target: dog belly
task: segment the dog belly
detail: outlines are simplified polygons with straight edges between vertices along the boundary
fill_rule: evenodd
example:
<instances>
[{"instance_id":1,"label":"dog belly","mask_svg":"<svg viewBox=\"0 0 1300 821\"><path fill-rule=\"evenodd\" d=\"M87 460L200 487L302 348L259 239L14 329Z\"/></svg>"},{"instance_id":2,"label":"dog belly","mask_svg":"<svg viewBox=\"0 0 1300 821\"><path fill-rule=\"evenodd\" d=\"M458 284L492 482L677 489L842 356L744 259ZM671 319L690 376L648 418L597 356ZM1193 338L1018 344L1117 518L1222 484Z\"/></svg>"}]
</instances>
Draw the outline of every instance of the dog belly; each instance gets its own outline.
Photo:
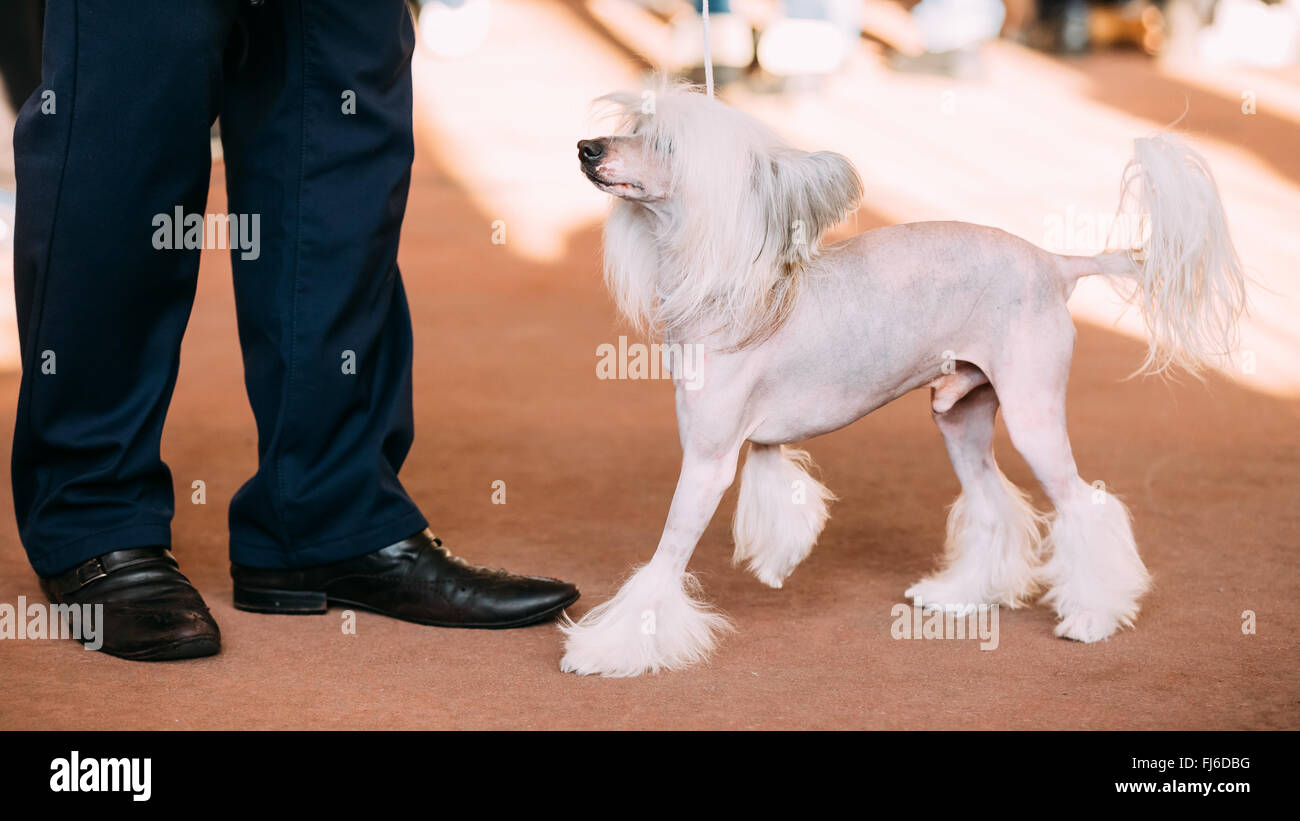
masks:
<instances>
[{"instance_id":1,"label":"dog belly","mask_svg":"<svg viewBox=\"0 0 1300 821\"><path fill-rule=\"evenodd\" d=\"M941 373L939 363L932 367L918 368L910 373L884 382L851 381L832 387L802 386L802 390L789 386L783 389L782 397L770 397L754 409L754 416L762 420L749 437L750 441L760 444L788 444L802 441L843 428L911 391L925 386ZM860 390L863 384L873 384L872 389Z\"/></svg>"}]
</instances>

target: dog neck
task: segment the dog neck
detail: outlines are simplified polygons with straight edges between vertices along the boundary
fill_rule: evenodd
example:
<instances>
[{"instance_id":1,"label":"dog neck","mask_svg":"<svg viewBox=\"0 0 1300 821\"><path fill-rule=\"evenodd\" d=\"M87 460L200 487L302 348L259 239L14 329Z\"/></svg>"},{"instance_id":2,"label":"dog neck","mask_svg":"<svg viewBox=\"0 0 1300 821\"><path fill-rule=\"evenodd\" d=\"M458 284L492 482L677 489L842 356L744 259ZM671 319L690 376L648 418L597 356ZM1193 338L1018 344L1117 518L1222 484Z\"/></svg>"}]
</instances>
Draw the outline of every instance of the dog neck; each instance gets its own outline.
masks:
<instances>
[{"instance_id":1,"label":"dog neck","mask_svg":"<svg viewBox=\"0 0 1300 821\"><path fill-rule=\"evenodd\" d=\"M753 231L717 215L686 215L660 204L619 201L606 225L605 244L606 281L622 312L636 324L668 341L705 342L711 347L741 350L769 337L793 310L806 264L784 258L770 232Z\"/></svg>"}]
</instances>

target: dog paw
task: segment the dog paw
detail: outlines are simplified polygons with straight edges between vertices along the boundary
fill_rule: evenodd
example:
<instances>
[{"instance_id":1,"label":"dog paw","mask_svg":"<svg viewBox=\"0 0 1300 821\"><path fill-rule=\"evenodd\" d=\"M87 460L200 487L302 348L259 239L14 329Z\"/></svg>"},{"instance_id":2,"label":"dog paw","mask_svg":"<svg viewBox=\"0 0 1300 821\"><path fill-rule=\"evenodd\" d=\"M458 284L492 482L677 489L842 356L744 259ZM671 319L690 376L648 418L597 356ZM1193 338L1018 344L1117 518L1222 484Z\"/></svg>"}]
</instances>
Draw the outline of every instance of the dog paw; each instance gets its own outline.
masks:
<instances>
[{"instance_id":1,"label":"dog paw","mask_svg":"<svg viewBox=\"0 0 1300 821\"><path fill-rule=\"evenodd\" d=\"M914 605L927 611L936 610L965 614L975 611L979 606L990 603L983 600L982 595L957 579L953 579L942 576L935 576L924 579L907 589L903 595L912 600Z\"/></svg>"},{"instance_id":2,"label":"dog paw","mask_svg":"<svg viewBox=\"0 0 1300 821\"><path fill-rule=\"evenodd\" d=\"M722 633L732 629L730 622L699 598L699 584L691 574L667 572L648 565L637 570L613 598L593 608L577 624L564 618L559 626L565 637L565 652L560 663L560 670L583 675L629 677L666 670L678 670L704 660L711 654Z\"/></svg>"},{"instance_id":3,"label":"dog paw","mask_svg":"<svg viewBox=\"0 0 1300 821\"><path fill-rule=\"evenodd\" d=\"M1084 643L1091 643L1106 639L1131 622L1107 612L1098 610L1083 610L1065 615L1057 625L1054 631L1056 636Z\"/></svg>"},{"instance_id":4,"label":"dog paw","mask_svg":"<svg viewBox=\"0 0 1300 821\"><path fill-rule=\"evenodd\" d=\"M1106 639L1123 627L1132 627L1139 612L1139 600L1150 587L1151 578L1137 551L1127 509L1118 498L1106 495L1101 505L1085 502L1059 508L1048 538L1052 556L1043 568L1042 577L1049 589L1041 601L1054 608L1060 620L1054 631L1057 636L1081 642L1094 642Z\"/></svg>"},{"instance_id":5,"label":"dog paw","mask_svg":"<svg viewBox=\"0 0 1300 821\"><path fill-rule=\"evenodd\" d=\"M631 677L654 671L653 663L647 658L638 658L626 652L620 647L603 640L591 628L579 628L575 625L563 624L562 628L568 635L564 652L560 664L560 671L568 673L617 677ZM624 640L630 644L636 640L632 635Z\"/></svg>"},{"instance_id":6,"label":"dog paw","mask_svg":"<svg viewBox=\"0 0 1300 821\"><path fill-rule=\"evenodd\" d=\"M749 568L757 580L769 587L776 589L782 589L784 581L793 571L793 569L783 575L761 565L751 563Z\"/></svg>"}]
</instances>

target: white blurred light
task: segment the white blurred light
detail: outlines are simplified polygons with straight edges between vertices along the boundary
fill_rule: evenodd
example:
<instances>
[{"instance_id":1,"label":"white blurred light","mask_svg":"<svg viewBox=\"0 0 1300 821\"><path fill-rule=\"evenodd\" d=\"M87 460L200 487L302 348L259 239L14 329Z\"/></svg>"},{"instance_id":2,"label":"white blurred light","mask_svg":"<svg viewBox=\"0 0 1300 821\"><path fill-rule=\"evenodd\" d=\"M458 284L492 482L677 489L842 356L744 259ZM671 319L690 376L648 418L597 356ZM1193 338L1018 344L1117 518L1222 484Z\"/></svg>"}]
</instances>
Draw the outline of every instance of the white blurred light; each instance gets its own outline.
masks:
<instances>
[{"instance_id":1,"label":"white blurred light","mask_svg":"<svg viewBox=\"0 0 1300 821\"><path fill-rule=\"evenodd\" d=\"M481 47L488 37L491 25L491 15L490 0L465 0L457 6L435 0L427 0L421 4L418 20L419 40L423 48L435 56L446 59L455 59L469 55Z\"/></svg>"}]
</instances>

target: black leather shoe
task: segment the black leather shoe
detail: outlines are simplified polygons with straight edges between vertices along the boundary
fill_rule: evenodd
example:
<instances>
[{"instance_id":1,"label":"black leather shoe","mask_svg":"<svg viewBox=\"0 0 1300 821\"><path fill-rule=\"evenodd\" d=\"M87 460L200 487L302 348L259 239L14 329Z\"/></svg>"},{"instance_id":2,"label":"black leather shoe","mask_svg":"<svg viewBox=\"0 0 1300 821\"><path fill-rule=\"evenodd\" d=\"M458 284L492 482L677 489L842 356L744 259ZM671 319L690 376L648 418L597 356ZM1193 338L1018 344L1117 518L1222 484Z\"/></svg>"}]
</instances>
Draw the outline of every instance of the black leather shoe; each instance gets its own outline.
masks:
<instances>
[{"instance_id":1,"label":"black leather shoe","mask_svg":"<svg viewBox=\"0 0 1300 821\"><path fill-rule=\"evenodd\" d=\"M39 579L42 589L54 604L103 604L103 614L99 629L103 642L101 651L124 659L154 661L194 658L216 654L220 648L219 630L199 593L179 570L170 550L158 546L118 550L103 554L63 573Z\"/></svg>"},{"instance_id":2,"label":"black leather shoe","mask_svg":"<svg viewBox=\"0 0 1300 821\"><path fill-rule=\"evenodd\" d=\"M452 555L428 529L377 551L328 565L298 570L269 570L232 565L235 608L255 612L291 614L317 614L326 612L330 604L358 607L415 623L444 627L479 628L514 628L549 621L580 597L574 585L550 578L517 576L504 571L475 567Z\"/></svg>"}]
</instances>

